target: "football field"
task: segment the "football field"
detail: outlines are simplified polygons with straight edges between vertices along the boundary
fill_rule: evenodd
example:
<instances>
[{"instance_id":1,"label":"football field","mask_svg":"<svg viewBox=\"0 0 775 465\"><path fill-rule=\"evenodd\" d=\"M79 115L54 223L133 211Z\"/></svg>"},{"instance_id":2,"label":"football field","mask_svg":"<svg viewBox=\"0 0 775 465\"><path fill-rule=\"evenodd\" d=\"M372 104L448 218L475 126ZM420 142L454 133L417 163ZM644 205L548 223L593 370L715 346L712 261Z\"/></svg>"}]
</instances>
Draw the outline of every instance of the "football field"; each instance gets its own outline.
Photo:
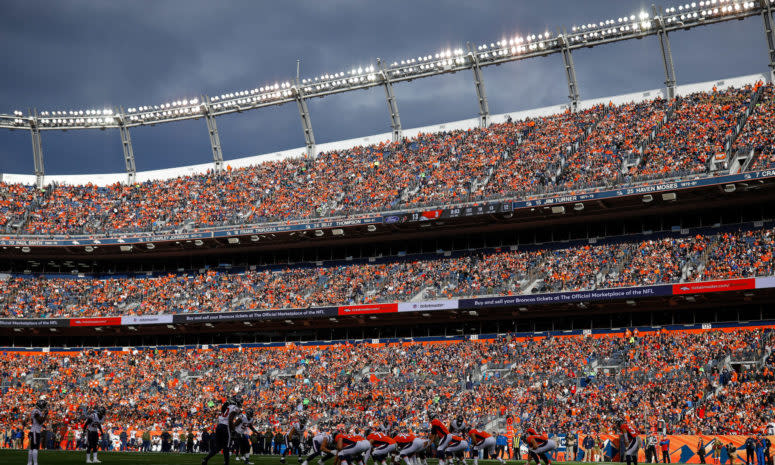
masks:
<instances>
[{"instance_id":1,"label":"football field","mask_svg":"<svg viewBox=\"0 0 775 465\"><path fill-rule=\"evenodd\" d=\"M103 465L199 465L205 454L151 453L121 452L101 452L98 457ZM39 465L78 465L86 463L84 452L62 451L52 451L44 450L39 452ZM1 449L0 454L0 465L27 465L27 450L9 450ZM280 465L279 456L253 456L250 461L257 465ZM223 456L216 456L209 461L209 465L223 465ZM479 464L490 465L497 465L498 461L480 460ZM239 465L244 463L230 458L230 465ZM508 461L509 465L523 464L525 461ZM580 462L552 462L571 465L580 464ZM297 462L293 457L286 462L291 465ZM436 465L436 460L429 460L429 464ZM473 464L472 460L468 459L469 465Z\"/></svg>"}]
</instances>

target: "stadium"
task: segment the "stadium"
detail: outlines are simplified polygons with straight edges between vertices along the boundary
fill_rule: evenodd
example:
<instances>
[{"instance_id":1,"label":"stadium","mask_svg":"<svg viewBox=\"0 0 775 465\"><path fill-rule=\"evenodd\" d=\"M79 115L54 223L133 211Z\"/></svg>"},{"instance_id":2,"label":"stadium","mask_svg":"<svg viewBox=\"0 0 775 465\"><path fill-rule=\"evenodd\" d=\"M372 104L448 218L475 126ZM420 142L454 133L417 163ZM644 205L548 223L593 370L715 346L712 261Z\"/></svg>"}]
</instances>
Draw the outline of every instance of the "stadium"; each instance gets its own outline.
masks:
<instances>
[{"instance_id":1,"label":"stadium","mask_svg":"<svg viewBox=\"0 0 775 465\"><path fill-rule=\"evenodd\" d=\"M279 464L427 465L577 462L771 464L775 435L775 39L771 1L705 0L686 4L643 7L611 19L578 17L591 22L477 44L464 42L419 57L361 63L328 62L329 69L351 69L307 76L297 61L295 77L244 89L141 105L106 105L100 108L11 110L0 115L0 131L31 141L32 174L0 173L0 463ZM765 36L768 54L755 59L763 73L735 73L679 84L669 40L684 32L713 31L739 22ZM585 99L580 91L574 59L589 49L646 42L658 52L664 85ZM498 96L486 93L487 71L524 61L528 67L545 57L559 58L567 96L552 95L552 105L501 113L489 111ZM404 129L395 90L462 75L475 94L472 118ZM291 107L305 145L236 159L223 152L222 123ZM314 99L360 98L378 91L391 131L332 142L316 142ZM124 172L48 174L46 144L63 136L110 134L121 149ZM210 162L194 164L177 152L174 166L138 171L135 156L136 138L180 124L208 135ZM88 151L80 161L102 156Z\"/></svg>"}]
</instances>

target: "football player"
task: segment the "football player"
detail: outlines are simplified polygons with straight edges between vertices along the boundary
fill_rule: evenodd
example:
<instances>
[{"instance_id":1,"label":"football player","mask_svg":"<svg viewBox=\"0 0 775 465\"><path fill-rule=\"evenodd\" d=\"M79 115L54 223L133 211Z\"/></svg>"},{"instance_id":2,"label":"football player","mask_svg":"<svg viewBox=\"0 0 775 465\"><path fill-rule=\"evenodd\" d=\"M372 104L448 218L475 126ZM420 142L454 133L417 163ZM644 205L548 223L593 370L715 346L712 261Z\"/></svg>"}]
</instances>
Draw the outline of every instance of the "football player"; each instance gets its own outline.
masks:
<instances>
[{"instance_id":1,"label":"football player","mask_svg":"<svg viewBox=\"0 0 775 465\"><path fill-rule=\"evenodd\" d=\"M38 465L38 453L40 446L42 429L48 417L48 408L46 398L41 398L36 403L30 414L31 426L29 436L28 465Z\"/></svg>"},{"instance_id":2,"label":"football player","mask_svg":"<svg viewBox=\"0 0 775 465\"><path fill-rule=\"evenodd\" d=\"M83 431L87 438L86 463L101 463L97 456L99 437L103 434L102 423L104 422L106 411L105 407L99 406L87 416Z\"/></svg>"},{"instance_id":3,"label":"football player","mask_svg":"<svg viewBox=\"0 0 775 465\"><path fill-rule=\"evenodd\" d=\"M239 452L238 460L241 459L247 464L253 464L248 460L251 452L251 446L249 438L249 430L256 434L259 434L254 425L254 414L252 410L249 409L244 412L237 415L235 419L235 430L237 437Z\"/></svg>"},{"instance_id":4,"label":"football player","mask_svg":"<svg viewBox=\"0 0 775 465\"><path fill-rule=\"evenodd\" d=\"M523 435L522 440L528 447L528 461L533 460L535 461L537 465L542 461L547 465L551 464L549 453L558 447L556 441L550 439L546 433L538 433L534 428L528 428L525 435Z\"/></svg>"},{"instance_id":5,"label":"football player","mask_svg":"<svg viewBox=\"0 0 775 465\"><path fill-rule=\"evenodd\" d=\"M202 460L201 464L206 465L211 458L223 451L225 465L229 465L229 457L230 453L229 448L231 440L231 431L233 430L236 417L240 413L241 399L236 397L223 403L217 418L217 424L215 432L215 445L211 449L207 456Z\"/></svg>"},{"instance_id":6,"label":"football player","mask_svg":"<svg viewBox=\"0 0 775 465\"><path fill-rule=\"evenodd\" d=\"M308 465L310 461L319 456L321 456L317 463L321 465L330 458L335 456L336 452L332 435L325 432L320 432L314 436L312 440L312 453L310 454L303 460L302 465Z\"/></svg>"},{"instance_id":7,"label":"football player","mask_svg":"<svg viewBox=\"0 0 775 465\"><path fill-rule=\"evenodd\" d=\"M371 455L375 464L387 465L387 459L390 453L394 452L396 449L396 441L385 433L378 431L367 431L366 438L370 443L372 448Z\"/></svg>"},{"instance_id":8,"label":"football player","mask_svg":"<svg viewBox=\"0 0 775 465\"><path fill-rule=\"evenodd\" d=\"M289 431L284 437L286 447L281 456L280 460L283 465L286 461L285 456L290 454L295 450L299 452L298 461L302 462L300 447L302 437L304 432L305 422L304 418L299 416L291 422Z\"/></svg>"},{"instance_id":9,"label":"football player","mask_svg":"<svg viewBox=\"0 0 775 465\"><path fill-rule=\"evenodd\" d=\"M478 451L483 451L483 458L486 460L492 457L497 458L501 464L505 464L505 462L502 458L497 456L496 451L496 438L484 431L471 428L468 434L471 439L474 453L474 465L478 465Z\"/></svg>"},{"instance_id":10,"label":"football player","mask_svg":"<svg viewBox=\"0 0 775 465\"><path fill-rule=\"evenodd\" d=\"M418 465L420 461L425 465L427 465L426 457L425 453L430 445L430 440L416 437L416 436L410 433L402 433L393 438L396 443L398 454L395 461L397 462L403 459L406 465Z\"/></svg>"},{"instance_id":11,"label":"football player","mask_svg":"<svg viewBox=\"0 0 775 465\"><path fill-rule=\"evenodd\" d=\"M629 424L623 420L619 420L618 425L622 434L624 444L623 445L623 452L627 465L633 464L637 465L637 458L640 445L639 432Z\"/></svg>"},{"instance_id":12,"label":"football player","mask_svg":"<svg viewBox=\"0 0 775 465\"><path fill-rule=\"evenodd\" d=\"M362 459L362 455L366 453L370 450L371 446L370 442L360 435L354 435L339 433L334 438L337 451L338 449L335 465L348 465L348 460L354 463Z\"/></svg>"}]
</instances>

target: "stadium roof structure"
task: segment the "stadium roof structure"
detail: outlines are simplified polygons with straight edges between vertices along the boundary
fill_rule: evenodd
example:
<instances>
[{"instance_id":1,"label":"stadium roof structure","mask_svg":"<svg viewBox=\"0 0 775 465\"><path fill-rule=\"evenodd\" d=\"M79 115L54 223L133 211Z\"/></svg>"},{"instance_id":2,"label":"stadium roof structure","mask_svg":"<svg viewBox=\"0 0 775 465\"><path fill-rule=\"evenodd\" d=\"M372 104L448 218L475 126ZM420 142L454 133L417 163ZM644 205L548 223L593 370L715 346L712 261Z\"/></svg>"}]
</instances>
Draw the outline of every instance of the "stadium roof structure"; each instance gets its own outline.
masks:
<instances>
[{"instance_id":1,"label":"stadium roof structure","mask_svg":"<svg viewBox=\"0 0 775 465\"><path fill-rule=\"evenodd\" d=\"M668 34L675 31L762 15L769 54L768 60L771 81L775 73L775 32L772 25L773 0L702 0L660 10L652 6L651 12L642 11L632 15L574 26L570 28L502 39L494 43L477 45L470 44L428 55L385 63L378 59L376 63L314 78L300 78L298 71L295 79L209 97L184 98L155 105L79 110L15 111L11 114L0 114L0 128L31 130L36 183L42 187L45 172L40 131L51 130L99 129L120 129L128 182L135 182L136 170L130 128L135 127L202 118L206 120L216 171L223 169L224 162L216 120L217 116L296 102L298 107L308 153L314 153L316 144L307 103L307 99L380 86L384 87L390 116L393 141L402 139L402 130L397 102L392 84L472 69L479 107L479 124L486 127L491 120L482 72L483 67L562 53L571 110L577 109L580 97L572 54L573 50L655 35L659 38L665 73L666 97L671 98L675 95L676 81Z\"/></svg>"}]
</instances>

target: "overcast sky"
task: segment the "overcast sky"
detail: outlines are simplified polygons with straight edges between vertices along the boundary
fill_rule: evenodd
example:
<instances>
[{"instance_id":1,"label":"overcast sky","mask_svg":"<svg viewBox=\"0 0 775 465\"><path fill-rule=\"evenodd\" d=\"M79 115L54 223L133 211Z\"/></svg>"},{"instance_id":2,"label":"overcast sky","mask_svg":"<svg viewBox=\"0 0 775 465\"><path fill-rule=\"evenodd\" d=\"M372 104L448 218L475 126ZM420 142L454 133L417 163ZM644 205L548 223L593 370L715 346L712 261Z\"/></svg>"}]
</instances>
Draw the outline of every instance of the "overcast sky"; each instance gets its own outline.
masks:
<instances>
[{"instance_id":1,"label":"overcast sky","mask_svg":"<svg viewBox=\"0 0 775 465\"><path fill-rule=\"evenodd\" d=\"M650 9L651 3L625 0L578 1L558 0L431 0L307 0L301 1L119 0L3 0L0 4L0 112L58 110L138 106L252 88L294 77L297 58L302 60L302 78L348 70L355 66L373 64L378 57L389 62L463 46L467 41L479 43L623 16ZM767 56L761 18L757 17L671 34L678 84L766 72ZM574 52L581 98L593 98L662 87L664 79L657 37ZM566 103L567 89L560 54L483 70L492 114ZM471 73L461 73L395 85L395 91L404 128L475 117L478 111ZM218 118L224 157L229 159L303 146L304 141L296 105L292 104ZM309 106L317 143L389 132L389 118L382 88L313 100ZM119 133L115 131L44 132L42 143L47 174L122 172L124 168ZM212 160L205 123L201 120L132 130L138 171L207 162ZM33 173L29 131L0 131L0 173Z\"/></svg>"}]
</instances>

